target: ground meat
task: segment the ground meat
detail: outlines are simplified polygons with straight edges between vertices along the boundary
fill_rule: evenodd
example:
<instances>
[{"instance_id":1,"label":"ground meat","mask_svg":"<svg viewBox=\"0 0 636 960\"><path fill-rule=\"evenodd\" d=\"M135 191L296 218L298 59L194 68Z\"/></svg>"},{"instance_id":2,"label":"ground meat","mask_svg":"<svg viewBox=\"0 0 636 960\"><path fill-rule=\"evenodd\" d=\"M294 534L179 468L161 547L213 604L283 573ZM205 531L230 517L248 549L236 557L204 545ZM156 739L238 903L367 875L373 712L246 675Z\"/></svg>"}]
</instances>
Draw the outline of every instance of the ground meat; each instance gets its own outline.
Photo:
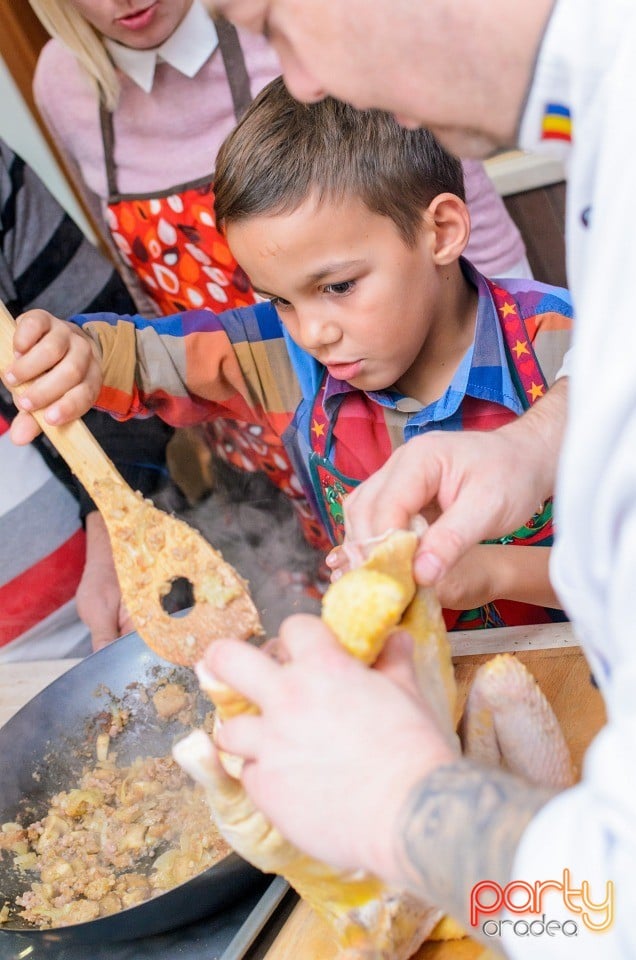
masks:
<instances>
[{"instance_id":1,"label":"ground meat","mask_svg":"<svg viewBox=\"0 0 636 960\"><path fill-rule=\"evenodd\" d=\"M192 783L171 757L137 759L127 767L117 767L113 754L85 771L78 784L52 798L46 817L25 826L13 822L0 827L0 847L13 853L16 865L36 878L16 900L18 916L41 928L64 926L95 919L137 904L194 876L226 856L230 849L215 827L201 787ZM150 857L155 861L147 874L135 868ZM164 702L176 704L180 695L168 689ZM179 686L170 683L160 690Z\"/></svg>"},{"instance_id":2,"label":"ground meat","mask_svg":"<svg viewBox=\"0 0 636 960\"><path fill-rule=\"evenodd\" d=\"M188 693L182 685L177 683L166 683L158 689L152 698L153 704L160 719L169 719L177 716L183 711L192 707L195 697L195 693Z\"/></svg>"}]
</instances>

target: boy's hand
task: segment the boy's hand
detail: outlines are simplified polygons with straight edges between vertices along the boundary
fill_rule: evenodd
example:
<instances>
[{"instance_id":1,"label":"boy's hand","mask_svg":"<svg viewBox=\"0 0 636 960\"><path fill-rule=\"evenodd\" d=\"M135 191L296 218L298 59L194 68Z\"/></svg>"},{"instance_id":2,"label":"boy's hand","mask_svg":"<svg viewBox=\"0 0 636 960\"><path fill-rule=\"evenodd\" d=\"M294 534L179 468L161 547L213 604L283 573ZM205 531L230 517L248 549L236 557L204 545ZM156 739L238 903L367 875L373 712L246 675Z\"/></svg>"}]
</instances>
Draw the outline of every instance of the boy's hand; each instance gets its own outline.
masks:
<instances>
[{"instance_id":1,"label":"boy's hand","mask_svg":"<svg viewBox=\"0 0 636 960\"><path fill-rule=\"evenodd\" d=\"M92 407L100 391L102 382L101 366L96 346L77 326L57 318L42 310L32 310L19 317L14 338L15 361L3 372L3 379L10 390L28 382L28 388L15 401L20 411L14 420L11 429L12 440L18 444L27 444L41 432L34 418L30 416L31 411L41 411L48 424L59 425L80 417Z\"/></svg>"},{"instance_id":2,"label":"boy's hand","mask_svg":"<svg viewBox=\"0 0 636 960\"><path fill-rule=\"evenodd\" d=\"M436 585L436 591L442 607L453 610L471 610L505 596L505 591L500 584L498 560L505 564L506 555L488 545L476 545L468 550L460 559ZM507 547L508 552L513 548Z\"/></svg>"}]
</instances>

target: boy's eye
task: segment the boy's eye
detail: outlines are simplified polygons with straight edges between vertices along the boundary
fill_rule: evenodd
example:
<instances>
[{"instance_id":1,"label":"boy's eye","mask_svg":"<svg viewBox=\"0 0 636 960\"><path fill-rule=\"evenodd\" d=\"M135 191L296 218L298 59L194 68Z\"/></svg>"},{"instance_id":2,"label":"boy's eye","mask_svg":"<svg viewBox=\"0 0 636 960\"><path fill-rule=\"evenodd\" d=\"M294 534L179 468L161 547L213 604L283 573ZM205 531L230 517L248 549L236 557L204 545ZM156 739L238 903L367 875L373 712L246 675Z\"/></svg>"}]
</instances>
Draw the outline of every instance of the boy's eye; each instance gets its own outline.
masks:
<instances>
[{"instance_id":1,"label":"boy's eye","mask_svg":"<svg viewBox=\"0 0 636 960\"><path fill-rule=\"evenodd\" d=\"M290 302L280 297L273 296L268 298L270 303L277 309L281 309L283 310L291 306Z\"/></svg>"},{"instance_id":2,"label":"boy's eye","mask_svg":"<svg viewBox=\"0 0 636 960\"><path fill-rule=\"evenodd\" d=\"M355 285L355 281L342 281L335 283L327 284L324 288L325 292L339 295L343 295L349 293Z\"/></svg>"}]
</instances>

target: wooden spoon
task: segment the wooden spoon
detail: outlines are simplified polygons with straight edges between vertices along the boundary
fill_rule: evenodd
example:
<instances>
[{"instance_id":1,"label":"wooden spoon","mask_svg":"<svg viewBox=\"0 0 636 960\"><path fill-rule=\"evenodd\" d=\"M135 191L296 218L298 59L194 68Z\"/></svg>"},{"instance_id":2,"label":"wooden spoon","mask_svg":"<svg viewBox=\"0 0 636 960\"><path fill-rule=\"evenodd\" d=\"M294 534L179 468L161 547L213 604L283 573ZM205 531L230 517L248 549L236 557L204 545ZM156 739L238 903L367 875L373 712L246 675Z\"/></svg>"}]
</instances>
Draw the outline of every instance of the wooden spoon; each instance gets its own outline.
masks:
<instances>
[{"instance_id":1,"label":"wooden spoon","mask_svg":"<svg viewBox=\"0 0 636 960\"><path fill-rule=\"evenodd\" d=\"M79 420L60 426L49 425L40 413L32 413L37 422L98 506L108 531L122 596L136 629L144 641L160 656L176 664L191 665L199 659L210 641L225 635L244 639L262 633L259 617L242 578L203 537L184 522L161 511L128 486L84 423ZM164 609L161 602L177 578L184 578L191 583L195 602L189 613L172 618ZM0 301L0 371L7 369L14 360L13 338L16 322ZM29 386L25 383L12 391L19 397Z\"/></svg>"}]
</instances>

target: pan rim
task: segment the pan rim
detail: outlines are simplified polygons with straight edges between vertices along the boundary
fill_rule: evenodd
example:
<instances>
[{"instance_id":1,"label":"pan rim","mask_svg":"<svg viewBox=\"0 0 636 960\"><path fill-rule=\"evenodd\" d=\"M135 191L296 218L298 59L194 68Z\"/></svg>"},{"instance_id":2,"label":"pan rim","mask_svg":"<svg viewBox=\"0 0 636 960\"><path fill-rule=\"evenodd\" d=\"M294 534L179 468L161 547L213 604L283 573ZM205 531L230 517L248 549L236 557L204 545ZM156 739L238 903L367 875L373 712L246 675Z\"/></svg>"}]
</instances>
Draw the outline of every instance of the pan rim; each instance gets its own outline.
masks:
<instances>
[{"instance_id":1,"label":"pan rim","mask_svg":"<svg viewBox=\"0 0 636 960\"><path fill-rule=\"evenodd\" d=\"M258 883L263 881L264 874L232 851L216 863L187 880L142 902L103 917L59 927L36 927L14 921L0 925L0 934L26 940L87 943L132 940L167 932L206 917L211 917L234 903ZM0 729L0 766L4 761L1 748L13 738L19 744L21 733L34 727L33 719L46 713L45 706L88 677L93 677L90 686L105 685L107 692L110 685L108 665L122 660L127 666L143 664L145 671L143 677L131 672L123 689L139 682L143 688L150 672L155 671L155 678L163 671L168 675L190 669L176 666L161 658L146 646L136 632L131 632L75 664L45 687L14 714ZM0 793L0 824L12 817L11 805L3 805L4 796ZM181 906L180 919L175 922L171 901ZM51 741L42 739L44 750ZM84 716L82 723L88 722L91 718ZM0 901L4 897L0 883ZM84 687L84 699L89 694ZM38 761L44 762L43 754Z\"/></svg>"}]
</instances>

